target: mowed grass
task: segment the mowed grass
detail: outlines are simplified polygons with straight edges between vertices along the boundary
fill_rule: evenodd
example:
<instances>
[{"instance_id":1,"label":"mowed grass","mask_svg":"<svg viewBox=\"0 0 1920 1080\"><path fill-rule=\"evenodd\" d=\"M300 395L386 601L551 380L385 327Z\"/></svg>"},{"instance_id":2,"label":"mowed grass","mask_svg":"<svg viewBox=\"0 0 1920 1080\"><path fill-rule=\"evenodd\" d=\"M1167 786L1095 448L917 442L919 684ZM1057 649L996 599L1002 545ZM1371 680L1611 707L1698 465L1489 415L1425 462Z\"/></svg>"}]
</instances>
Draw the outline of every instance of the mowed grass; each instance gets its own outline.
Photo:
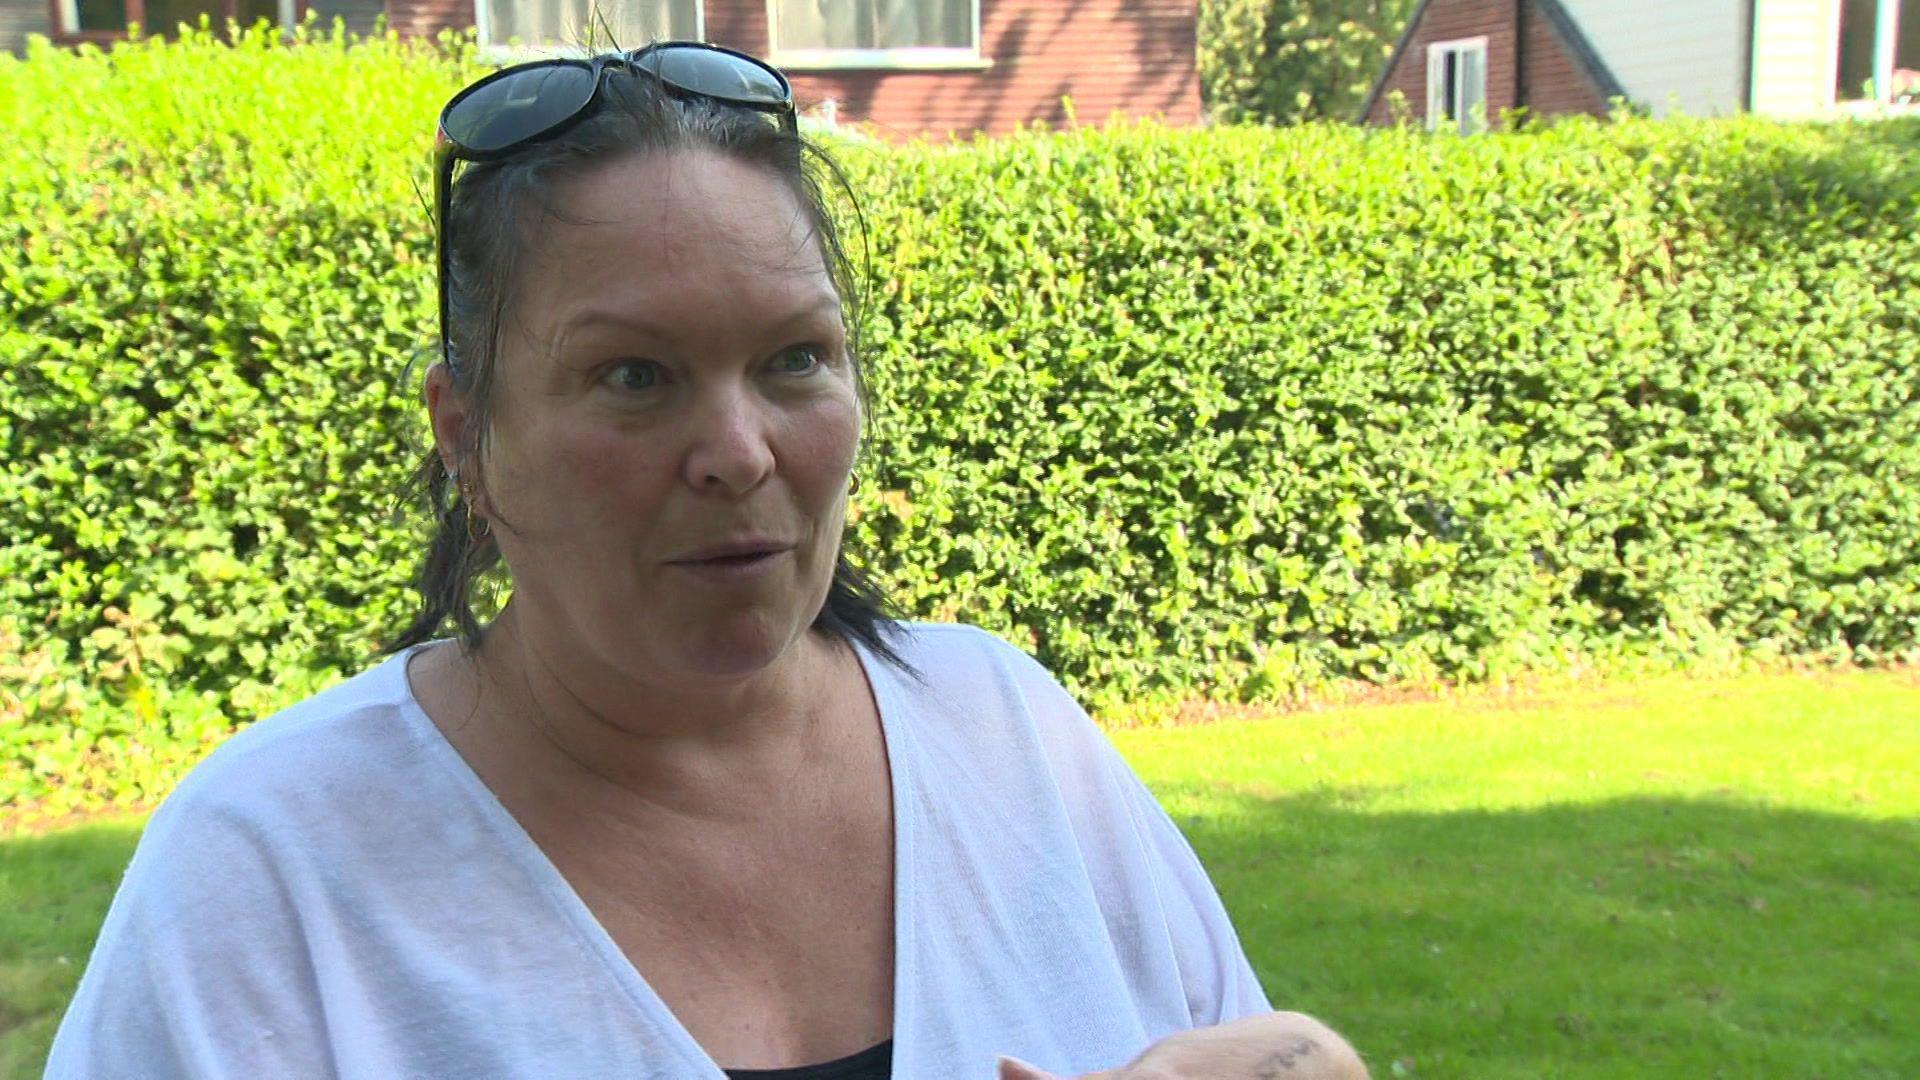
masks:
<instances>
[{"instance_id":1,"label":"mowed grass","mask_svg":"<svg viewBox=\"0 0 1920 1080\"><path fill-rule=\"evenodd\" d=\"M93 823L35 836L13 836L0 841L0 1078L39 1077L60 1016L75 987L113 893L139 835L139 820L119 820Z\"/></svg>"},{"instance_id":2,"label":"mowed grass","mask_svg":"<svg viewBox=\"0 0 1920 1080\"><path fill-rule=\"evenodd\" d=\"M1885 673L1766 676L1724 681L1663 680L1516 699L1478 694L1447 702L1357 708L1115 733L1115 740L1191 837L1213 875L1276 1006L1314 1012L1349 1034L1381 1077L1920 1078L1920 675ZM35 1076L139 829L134 819L0 840L0 1076Z\"/></svg>"},{"instance_id":3,"label":"mowed grass","mask_svg":"<svg viewBox=\"0 0 1920 1080\"><path fill-rule=\"evenodd\" d=\"M1213 875L1274 1004L1319 1014L1354 1039L1379 1077L1756 1078L1920 1078L1920 676L1898 673L1753 677L1730 681L1665 680L1514 701L1492 698L1323 712L1198 727L1118 732L1116 741L1191 838Z\"/></svg>"}]
</instances>

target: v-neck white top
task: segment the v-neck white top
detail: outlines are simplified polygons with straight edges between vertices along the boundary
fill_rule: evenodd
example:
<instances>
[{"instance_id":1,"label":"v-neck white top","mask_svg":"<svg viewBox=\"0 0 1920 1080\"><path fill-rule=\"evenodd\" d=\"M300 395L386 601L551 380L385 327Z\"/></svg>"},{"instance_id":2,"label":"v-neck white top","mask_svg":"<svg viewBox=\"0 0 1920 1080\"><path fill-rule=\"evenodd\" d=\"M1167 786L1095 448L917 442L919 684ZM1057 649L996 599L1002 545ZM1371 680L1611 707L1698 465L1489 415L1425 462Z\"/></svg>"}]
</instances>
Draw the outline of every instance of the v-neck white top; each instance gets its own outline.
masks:
<instances>
[{"instance_id":1,"label":"v-neck white top","mask_svg":"<svg viewBox=\"0 0 1920 1080\"><path fill-rule=\"evenodd\" d=\"M238 734L200 765L153 816L125 876L49 1058L48 1077L699 1078L723 1076L566 882L421 710L408 685L405 653ZM1167 1033L1270 1010L1208 877L1176 827L1070 696L1031 657L973 627L907 623L895 643L924 683L860 648L886 737L896 823L894 1077L990 1077L1002 1053L1066 1074L1118 1066Z\"/></svg>"}]
</instances>

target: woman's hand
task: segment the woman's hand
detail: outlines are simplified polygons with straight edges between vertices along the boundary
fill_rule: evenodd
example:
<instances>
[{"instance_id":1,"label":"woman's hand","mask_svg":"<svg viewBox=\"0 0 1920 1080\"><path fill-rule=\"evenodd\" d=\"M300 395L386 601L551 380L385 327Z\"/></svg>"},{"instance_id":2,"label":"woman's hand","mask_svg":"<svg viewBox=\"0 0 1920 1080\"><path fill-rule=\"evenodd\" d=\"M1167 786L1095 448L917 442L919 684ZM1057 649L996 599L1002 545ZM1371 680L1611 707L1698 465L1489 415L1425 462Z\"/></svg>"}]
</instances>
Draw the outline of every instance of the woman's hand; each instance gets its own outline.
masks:
<instances>
[{"instance_id":1,"label":"woman's hand","mask_svg":"<svg viewBox=\"0 0 1920 1080\"><path fill-rule=\"evenodd\" d=\"M1280 1012L1174 1034L1155 1043L1131 1063L1116 1070L1086 1074L1077 1080L1367 1080L1368 1073L1358 1054L1346 1041L1319 1021L1300 1013ZM1007 1057L999 1061L999 1080L1061 1080L1065 1079Z\"/></svg>"}]
</instances>

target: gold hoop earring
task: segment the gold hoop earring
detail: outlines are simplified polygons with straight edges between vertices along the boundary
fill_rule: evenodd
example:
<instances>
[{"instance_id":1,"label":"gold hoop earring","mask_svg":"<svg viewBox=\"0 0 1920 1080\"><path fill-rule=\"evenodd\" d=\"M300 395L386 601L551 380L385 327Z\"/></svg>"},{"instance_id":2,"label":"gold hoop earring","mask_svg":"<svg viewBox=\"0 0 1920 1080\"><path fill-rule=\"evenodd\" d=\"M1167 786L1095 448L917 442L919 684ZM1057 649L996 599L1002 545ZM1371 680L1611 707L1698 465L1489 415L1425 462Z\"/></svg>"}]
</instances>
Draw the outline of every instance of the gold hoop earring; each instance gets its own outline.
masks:
<instances>
[{"instance_id":1,"label":"gold hoop earring","mask_svg":"<svg viewBox=\"0 0 1920 1080\"><path fill-rule=\"evenodd\" d=\"M861 482L857 473L850 475L850 482L848 490L849 495L857 494L861 486Z\"/></svg>"},{"instance_id":2,"label":"gold hoop earring","mask_svg":"<svg viewBox=\"0 0 1920 1080\"><path fill-rule=\"evenodd\" d=\"M476 545L486 540L491 531L490 521L478 512L474 499L475 487L471 480L458 483L457 487L462 500L466 505L466 517L465 528L470 541Z\"/></svg>"}]
</instances>

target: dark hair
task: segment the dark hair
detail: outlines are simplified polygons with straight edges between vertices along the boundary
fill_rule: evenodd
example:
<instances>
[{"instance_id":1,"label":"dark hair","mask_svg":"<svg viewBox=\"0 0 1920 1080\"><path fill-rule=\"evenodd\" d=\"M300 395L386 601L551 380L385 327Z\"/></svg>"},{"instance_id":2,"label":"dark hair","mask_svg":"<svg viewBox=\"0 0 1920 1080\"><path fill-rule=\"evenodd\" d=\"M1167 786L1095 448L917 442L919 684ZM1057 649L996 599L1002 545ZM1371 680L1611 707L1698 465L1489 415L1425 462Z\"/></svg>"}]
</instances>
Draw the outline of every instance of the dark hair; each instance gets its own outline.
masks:
<instances>
[{"instance_id":1,"label":"dark hair","mask_svg":"<svg viewBox=\"0 0 1920 1080\"><path fill-rule=\"evenodd\" d=\"M477 467L490 423L502 324L511 303L516 265L532 241L527 222L560 213L551 196L557 185L623 159L664 151L704 149L759 168L787 184L807 214L839 296L864 418L868 399L860 357L860 294L824 192L829 181L858 218L858 206L843 173L823 148L754 111L705 100L673 97L651 78L616 69L608 73L593 114L556 137L533 144L503 160L470 165L453 186L449 217L449 367L455 387L472 404L456 459L482 489L486 480ZM450 623L465 648L476 649L485 631L474 612L474 587L500 565L500 552L489 533L480 532L436 452L430 448L408 485L408 495L427 504L435 529L418 573L420 608L385 648L391 653L434 638ZM843 539L826 602L811 626L841 638L857 640L896 666L909 667L885 637L898 629L893 607L879 587L849 560Z\"/></svg>"}]
</instances>

